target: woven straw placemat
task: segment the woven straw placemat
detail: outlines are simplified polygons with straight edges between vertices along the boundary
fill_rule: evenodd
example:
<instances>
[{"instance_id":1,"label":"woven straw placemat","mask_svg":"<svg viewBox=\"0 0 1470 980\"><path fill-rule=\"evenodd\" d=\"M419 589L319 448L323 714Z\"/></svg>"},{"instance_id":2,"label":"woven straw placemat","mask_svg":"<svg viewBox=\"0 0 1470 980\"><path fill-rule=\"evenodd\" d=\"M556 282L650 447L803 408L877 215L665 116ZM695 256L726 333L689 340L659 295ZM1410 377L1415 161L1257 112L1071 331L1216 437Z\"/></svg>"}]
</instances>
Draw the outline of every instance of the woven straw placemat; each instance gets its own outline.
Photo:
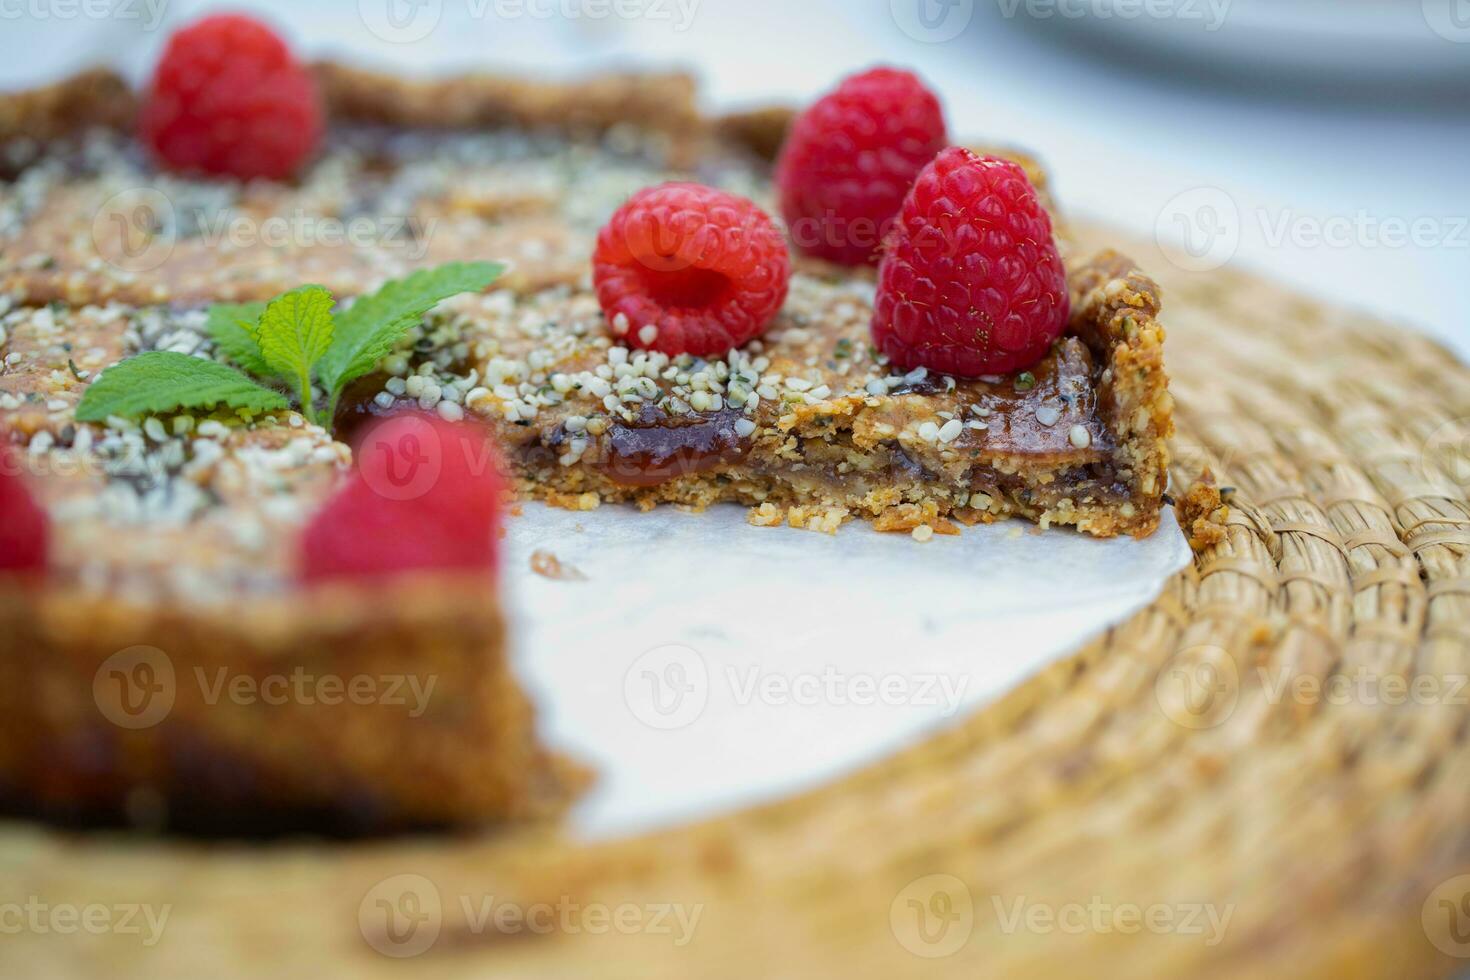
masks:
<instances>
[{"instance_id":1,"label":"woven straw placemat","mask_svg":"<svg viewBox=\"0 0 1470 980\"><path fill-rule=\"evenodd\" d=\"M573 846L543 828L485 838L344 845L217 846L62 834L11 824L0 837L0 974L17 977L390 976L1060 976L1437 976L1470 963L1470 804L1466 674L1470 669L1470 370L1430 340L1309 300L1234 270L1181 274L1151 246L1133 252L1165 284L1167 350L1180 416L1173 475L1178 496L1210 469L1229 506L1217 510L1208 488L1181 499L1197 557L1152 606L953 728L839 783L781 803L633 841ZM70 908L96 929L50 914ZM156 941L146 919L168 914ZM52 911L14 927L39 905ZM1117 239L1086 229L1090 244Z\"/></svg>"}]
</instances>

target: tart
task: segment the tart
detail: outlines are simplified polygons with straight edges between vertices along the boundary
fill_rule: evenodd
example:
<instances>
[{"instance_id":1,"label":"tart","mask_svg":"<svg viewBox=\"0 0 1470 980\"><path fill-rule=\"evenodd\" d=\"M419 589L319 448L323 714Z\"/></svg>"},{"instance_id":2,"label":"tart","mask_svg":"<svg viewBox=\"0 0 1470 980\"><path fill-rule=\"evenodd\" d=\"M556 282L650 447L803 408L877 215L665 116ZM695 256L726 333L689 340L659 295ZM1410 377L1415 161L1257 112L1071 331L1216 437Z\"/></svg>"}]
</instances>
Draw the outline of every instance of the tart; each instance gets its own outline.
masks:
<instances>
[{"instance_id":1,"label":"tart","mask_svg":"<svg viewBox=\"0 0 1470 980\"><path fill-rule=\"evenodd\" d=\"M493 590L462 574L417 572L389 582L292 588L291 559L302 528L353 464L350 444L364 422L408 408L492 426L520 495L579 510L614 502L747 505L750 522L832 530L857 517L882 530L940 530L1016 516L1102 536L1151 534L1159 521L1171 420L1156 285L1121 254L1065 254L1072 308L1066 332L1029 372L965 380L892 368L870 345L874 274L798 258L785 306L763 337L713 359L632 351L614 340L588 275L596 230L632 191L670 179L693 179L769 203L771 160L791 116L779 109L708 121L683 76L612 76L574 84L536 84L481 75L417 83L329 64L315 67L330 124L323 154L293 183L198 181L157 172L126 133L136 99L118 79L99 71L0 103L0 423L55 524L47 573L0 579L0 795L8 808L56 817L158 819L169 825L235 832L239 824L379 831L543 814L564 805L582 777L535 743L532 713L507 664L503 617ZM213 356L204 313L209 303L263 301L309 281L349 300L424 265L484 258L509 267L493 291L440 302L376 368L347 388L329 430L290 410L78 422L77 403L97 375L123 358L149 350ZM269 706L210 696L208 678L297 676L388 678L440 691L419 714L383 704ZM170 710L151 725L127 726L99 711L107 678L150 662L161 650L172 673ZM1048 203L1044 172L1018 155Z\"/></svg>"}]
</instances>

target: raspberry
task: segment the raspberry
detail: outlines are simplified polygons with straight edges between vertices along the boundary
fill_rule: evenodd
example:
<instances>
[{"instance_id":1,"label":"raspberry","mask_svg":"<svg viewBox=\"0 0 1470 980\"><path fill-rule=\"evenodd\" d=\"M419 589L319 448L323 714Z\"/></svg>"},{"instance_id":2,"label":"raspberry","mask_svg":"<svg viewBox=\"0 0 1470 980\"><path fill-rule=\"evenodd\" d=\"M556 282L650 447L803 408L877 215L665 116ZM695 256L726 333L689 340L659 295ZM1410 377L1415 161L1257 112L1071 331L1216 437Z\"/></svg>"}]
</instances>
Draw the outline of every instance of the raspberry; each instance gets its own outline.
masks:
<instances>
[{"instance_id":1,"label":"raspberry","mask_svg":"<svg viewBox=\"0 0 1470 980\"><path fill-rule=\"evenodd\" d=\"M410 570L447 569L488 572L496 567L503 482L488 432L478 423L452 423L420 412L397 413L366 432L356 448L357 471L348 483L316 514L303 533L301 575L306 581L389 576Z\"/></svg>"},{"instance_id":2,"label":"raspberry","mask_svg":"<svg viewBox=\"0 0 1470 980\"><path fill-rule=\"evenodd\" d=\"M172 35L157 68L140 114L140 137L162 163L179 171L238 177L282 179L290 176L314 150L321 138L323 113L316 82L275 33L252 18L235 15L210 16Z\"/></svg>"},{"instance_id":3,"label":"raspberry","mask_svg":"<svg viewBox=\"0 0 1470 980\"><path fill-rule=\"evenodd\" d=\"M876 264L883 239L917 174L948 143L943 115L938 100L913 73L890 68L877 68L846 79L835 91L816 102L794 121L778 161L776 174L781 209L794 245L809 255L848 265Z\"/></svg>"},{"instance_id":4,"label":"raspberry","mask_svg":"<svg viewBox=\"0 0 1470 980\"><path fill-rule=\"evenodd\" d=\"M594 279L599 302L615 335L631 345L668 354L719 355L760 335L784 304L790 277L790 260L784 238L771 218L748 199L693 183L670 183L636 192L612 217L600 232L593 259Z\"/></svg>"},{"instance_id":5,"label":"raspberry","mask_svg":"<svg viewBox=\"0 0 1470 980\"><path fill-rule=\"evenodd\" d=\"M0 445L0 572L41 571L46 565L49 535L49 522L46 513L33 498L20 476L22 469L14 453Z\"/></svg>"},{"instance_id":6,"label":"raspberry","mask_svg":"<svg viewBox=\"0 0 1470 980\"><path fill-rule=\"evenodd\" d=\"M967 377L1015 371L1030 366L1043 356L1068 322L1069 301L1064 267L1054 241L1050 219L1023 170L1014 163L957 147L944 150L921 174L906 199L880 265L872 332L877 348L905 371L921 366L948 374Z\"/></svg>"}]
</instances>

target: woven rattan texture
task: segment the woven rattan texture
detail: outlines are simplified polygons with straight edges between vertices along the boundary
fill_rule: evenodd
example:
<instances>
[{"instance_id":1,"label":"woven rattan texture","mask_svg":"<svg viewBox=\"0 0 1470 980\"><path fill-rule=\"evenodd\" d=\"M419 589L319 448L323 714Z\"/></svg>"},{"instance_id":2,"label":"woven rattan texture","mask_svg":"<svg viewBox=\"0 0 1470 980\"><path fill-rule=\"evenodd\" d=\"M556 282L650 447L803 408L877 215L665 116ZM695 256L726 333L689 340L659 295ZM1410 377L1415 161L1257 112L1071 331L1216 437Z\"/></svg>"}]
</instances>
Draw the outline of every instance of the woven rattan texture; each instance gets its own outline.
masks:
<instances>
[{"instance_id":1,"label":"woven rattan texture","mask_svg":"<svg viewBox=\"0 0 1470 980\"><path fill-rule=\"evenodd\" d=\"M219 848L62 835L14 825L0 839L0 902L169 908L159 942L147 948L139 935L27 928L0 939L0 971L9 976L560 976L1121 977L1432 977L1470 965L1470 834L1470 751L1463 675L1470 670L1470 369L1424 338L1313 302L1233 270L1180 274L1154 249L1137 245L1136 257L1162 280L1180 432L1174 443L1176 496L1209 468L1229 505L1200 520L1196 560L1152 606L983 710L920 745L828 787L772 806L628 842L574 846L541 829L470 840ZM498 929L481 915L505 906L531 914L538 925ZM1089 244L1117 238L1088 230Z\"/></svg>"}]
</instances>

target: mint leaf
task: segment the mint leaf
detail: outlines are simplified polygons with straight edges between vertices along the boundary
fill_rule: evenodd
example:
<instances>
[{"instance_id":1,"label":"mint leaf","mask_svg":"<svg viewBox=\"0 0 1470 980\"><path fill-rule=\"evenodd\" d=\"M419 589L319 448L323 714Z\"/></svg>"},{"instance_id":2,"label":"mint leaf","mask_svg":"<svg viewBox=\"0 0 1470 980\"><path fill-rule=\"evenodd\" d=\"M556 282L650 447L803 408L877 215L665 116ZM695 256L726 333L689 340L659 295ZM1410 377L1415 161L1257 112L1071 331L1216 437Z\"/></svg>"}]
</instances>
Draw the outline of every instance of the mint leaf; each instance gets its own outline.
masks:
<instances>
[{"instance_id":1,"label":"mint leaf","mask_svg":"<svg viewBox=\"0 0 1470 980\"><path fill-rule=\"evenodd\" d=\"M233 362L252 374L262 377L269 377L274 373L263 357L253 337L257 325L266 308L266 303L255 302L242 304L217 304L209 308L206 329L218 349L224 353Z\"/></svg>"},{"instance_id":2,"label":"mint leaf","mask_svg":"<svg viewBox=\"0 0 1470 980\"><path fill-rule=\"evenodd\" d=\"M464 292L481 292L505 270L502 265L485 262L469 263L455 262L416 272L403 279L388 282L375 293L361 297L348 309L338 315L336 337L318 367L319 377L330 393L335 393L353 380L372 371L409 329L440 301Z\"/></svg>"},{"instance_id":3,"label":"mint leaf","mask_svg":"<svg viewBox=\"0 0 1470 980\"><path fill-rule=\"evenodd\" d=\"M282 377L295 380L302 386L303 404L309 398L311 369L331 345L334 333L334 323L331 311L334 301L331 293L322 286L308 285L282 294L268 303L252 334L267 365Z\"/></svg>"},{"instance_id":4,"label":"mint leaf","mask_svg":"<svg viewBox=\"0 0 1470 980\"><path fill-rule=\"evenodd\" d=\"M130 417L188 409L212 408L219 405L258 412L289 408L289 403L283 395L260 385L229 366L176 352L155 351L139 355L107 367L83 395L76 412L78 421L102 422L111 416Z\"/></svg>"}]
</instances>

